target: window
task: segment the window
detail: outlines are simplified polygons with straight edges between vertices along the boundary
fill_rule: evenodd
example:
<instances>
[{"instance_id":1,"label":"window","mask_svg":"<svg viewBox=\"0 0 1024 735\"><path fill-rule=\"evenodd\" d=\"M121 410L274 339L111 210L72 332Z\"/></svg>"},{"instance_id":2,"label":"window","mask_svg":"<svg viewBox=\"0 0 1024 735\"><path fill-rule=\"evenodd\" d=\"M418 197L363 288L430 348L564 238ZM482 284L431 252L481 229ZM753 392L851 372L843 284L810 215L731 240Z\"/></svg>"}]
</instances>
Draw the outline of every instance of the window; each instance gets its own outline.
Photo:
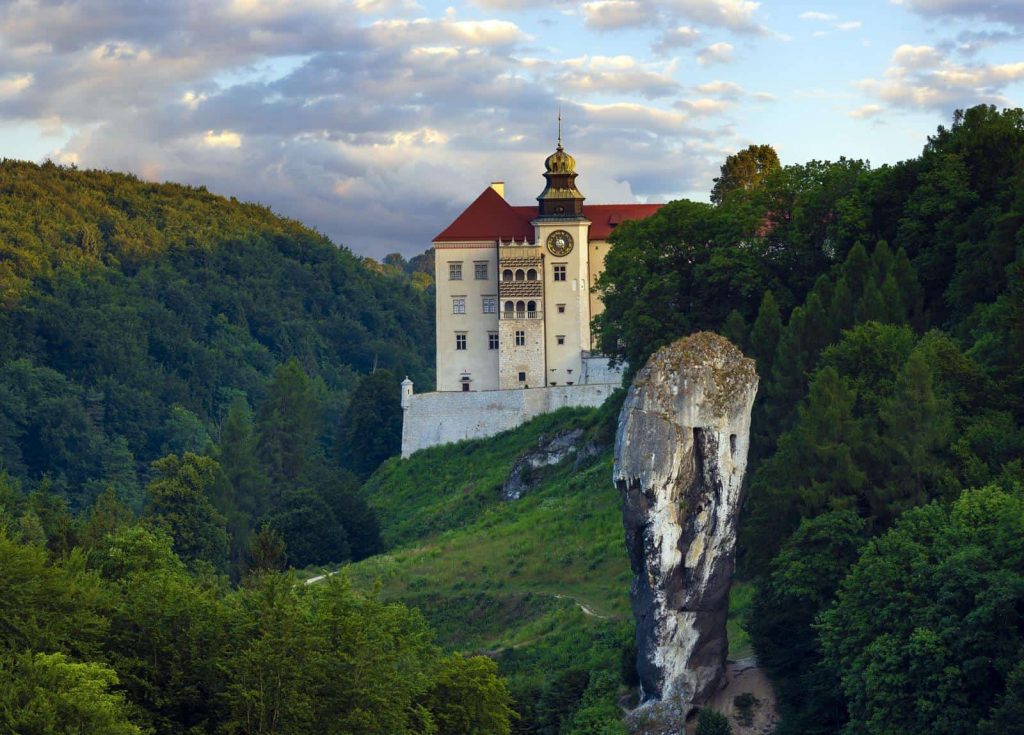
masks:
<instances>
[{"instance_id":1,"label":"window","mask_svg":"<svg viewBox=\"0 0 1024 735\"><path fill-rule=\"evenodd\" d=\"M469 392L470 388L471 378L468 376L464 375L461 379L462 392Z\"/></svg>"},{"instance_id":2,"label":"window","mask_svg":"<svg viewBox=\"0 0 1024 735\"><path fill-rule=\"evenodd\" d=\"M467 350L467 337L465 333L456 333L456 350L463 351Z\"/></svg>"},{"instance_id":3,"label":"window","mask_svg":"<svg viewBox=\"0 0 1024 735\"><path fill-rule=\"evenodd\" d=\"M499 347L499 337L498 333L494 332L490 332L488 335L488 350L497 350Z\"/></svg>"},{"instance_id":4,"label":"window","mask_svg":"<svg viewBox=\"0 0 1024 735\"><path fill-rule=\"evenodd\" d=\"M486 280L488 277L488 262L474 262L474 272L476 280Z\"/></svg>"},{"instance_id":5,"label":"window","mask_svg":"<svg viewBox=\"0 0 1024 735\"><path fill-rule=\"evenodd\" d=\"M482 303L483 307L483 313L488 314L497 312L497 301L495 297L483 297Z\"/></svg>"},{"instance_id":6,"label":"window","mask_svg":"<svg viewBox=\"0 0 1024 735\"><path fill-rule=\"evenodd\" d=\"M556 339L558 345L564 345L565 343L565 336L563 335L558 335L557 334Z\"/></svg>"},{"instance_id":7,"label":"window","mask_svg":"<svg viewBox=\"0 0 1024 735\"><path fill-rule=\"evenodd\" d=\"M466 314L466 301L465 297L459 297L457 298L453 298L453 314Z\"/></svg>"},{"instance_id":8,"label":"window","mask_svg":"<svg viewBox=\"0 0 1024 735\"><path fill-rule=\"evenodd\" d=\"M504 310L508 318L510 318L514 310L514 305L512 301L506 301L504 306Z\"/></svg>"},{"instance_id":9,"label":"window","mask_svg":"<svg viewBox=\"0 0 1024 735\"><path fill-rule=\"evenodd\" d=\"M532 268L527 270L526 280L531 281L536 281L538 276L537 275L537 271Z\"/></svg>"},{"instance_id":10,"label":"window","mask_svg":"<svg viewBox=\"0 0 1024 735\"><path fill-rule=\"evenodd\" d=\"M531 313L536 313L537 309L535 301L529 301L527 304L527 311Z\"/></svg>"},{"instance_id":11,"label":"window","mask_svg":"<svg viewBox=\"0 0 1024 735\"><path fill-rule=\"evenodd\" d=\"M522 269L517 269L515 273L515 281L525 281L525 271Z\"/></svg>"},{"instance_id":12,"label":"window","mask_svg":"<svg viewBox=\"0 0 1024 735\"><path fill-rule=\"evenodd\" d=\"M516 301L516 309L517 317L521 318L525 317L526 306L524 301Z\"/></svg>"},{"instance_id":13,"label":"window","mask_svg":"<svg viewBox=\"0 0 1024 735\"><path fill-rule=\"evenodd\" d=\"M449 262L449 280L462 280L462 262Z\"/></svg>"},{"instance_id":14,"label":"window","mask_svg":"<svg viewBox=\"0 0 1024 735\"><path fill-rule=\"evenodd\" d=\"M565 313L566 304L557 304L557 309L558 313Z\"/></svg>"},{"instance_id":15,"label":"window","mask_svg":"<svg viewBox=\"0 0 1024 735\"><path fill-rule=\"evenodd\" d=\"M513 281L513 271L510 269L505 269L502 274L502 281Z\"/></svg>"},{"instance_id":16,"label":"window","mask_svg":"<svg viewBox=\"0 0 1024 735\"><path fill-rule=\"evenodd\" d=\"M526 372L521 370L518 374L518 378L519 382L525 382L526 380Z\"/></svg>"},{"instance_id":17,"label":"window","mask_svg":"<svg viewBox=\"0 0 1024 735\"><path fill-rule=\"evenodd\" d=\"M517 330L515 333L515 346L525 346L525 331Z\"/></svg>"},{"instance_id":18,"label":"window","mask_svg":"<svg viewBox=\"0 0 1024 735\"><path fill-rule=\"evenodd\" d=\"M555 264L553 267L554 281L566 281L566 264Z\"/></svg>"}]
</instances>

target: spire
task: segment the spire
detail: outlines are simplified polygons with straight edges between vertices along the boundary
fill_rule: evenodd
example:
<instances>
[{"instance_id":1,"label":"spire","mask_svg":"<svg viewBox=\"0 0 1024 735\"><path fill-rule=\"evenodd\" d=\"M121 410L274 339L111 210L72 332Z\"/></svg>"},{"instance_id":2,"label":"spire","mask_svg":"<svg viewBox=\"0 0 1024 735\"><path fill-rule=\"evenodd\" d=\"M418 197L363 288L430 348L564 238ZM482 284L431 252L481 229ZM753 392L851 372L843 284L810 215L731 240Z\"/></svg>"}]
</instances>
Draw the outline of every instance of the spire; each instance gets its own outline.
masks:
<instances>
[{"instance_id":1,"label":"spire","mask_svg":"<svg viewBox=\"0 0 1024 735\"><path fill-rule=\"evenodd\" d=\"M582 215L582 203L584 198L577 188L575 182L577 174L575 168L575 159L564 150L562 138L562 116L559 104L557 120L558 137L556 151L545 159L545 171L544 176L547 181L544 191L537 197L540 204L540 216L571 217L578 217Z\"/></svg>"}]
</instances>

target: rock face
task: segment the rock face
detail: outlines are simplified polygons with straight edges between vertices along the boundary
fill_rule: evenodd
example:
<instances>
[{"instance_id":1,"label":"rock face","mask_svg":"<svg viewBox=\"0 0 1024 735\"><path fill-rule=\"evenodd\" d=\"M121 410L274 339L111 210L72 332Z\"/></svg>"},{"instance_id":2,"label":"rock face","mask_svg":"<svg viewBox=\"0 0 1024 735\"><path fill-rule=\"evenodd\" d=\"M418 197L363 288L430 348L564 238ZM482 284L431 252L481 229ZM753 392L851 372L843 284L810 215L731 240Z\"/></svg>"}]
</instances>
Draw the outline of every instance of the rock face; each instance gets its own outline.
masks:
<instances>
[{"instance_id":1,"label":"rock face","mask_svg":"<svg viewBox=\"0 0 1024 735\"><path fill-rule=\"evenodd\" d=\"M542 468L557 464L571 456L576 456L578 461L595 455L597 451L594 446L582 442L584 432L581 427L558 433L553 436L543 436L539 439L537 447L524 453L514 463L503 485L502 496L504 500L516 500L539 485L541 480L539 472Z\"/></svg>"},{"instance_id":2,"label":"rock face","mask_svg":"<svg viewBox=\"0 0 1024 735\"><path fill-rule=\"evenodd\" d=\"M637 624L638 666L644 703L659 700L686 715L689 708L704 703L722 681L728 648L725 628L730 584L735 564L735 543L742 482L747 459L751 410L758 384L754 363L723 337L705 332L683 338L655 353L634 380L621 411L615 450L614 481L622 493L626 540L634 576L630 597Z\"/></svg>"}]
</instances>

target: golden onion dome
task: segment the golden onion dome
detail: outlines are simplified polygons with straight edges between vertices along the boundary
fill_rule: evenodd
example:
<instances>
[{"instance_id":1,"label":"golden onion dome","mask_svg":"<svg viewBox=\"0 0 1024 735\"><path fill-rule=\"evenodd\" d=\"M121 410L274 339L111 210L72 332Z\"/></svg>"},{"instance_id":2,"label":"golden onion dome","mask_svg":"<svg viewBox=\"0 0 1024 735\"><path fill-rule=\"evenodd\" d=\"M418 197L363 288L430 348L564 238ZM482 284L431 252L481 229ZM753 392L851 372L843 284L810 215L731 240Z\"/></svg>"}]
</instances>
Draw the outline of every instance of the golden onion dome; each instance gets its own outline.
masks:
<instances>
[{"instance_id":1,"label":"golden onion dome","mask_svg":"<svg viewBox=\"0 0 1024 735\"><path fill-rule=\"evenodd\" d=\"M575 160L572 156L565 152L560 141L555 152L547 157L545 161L545 168L548 173L570 174L575 173Z\"/></svg>"}]
</instances>

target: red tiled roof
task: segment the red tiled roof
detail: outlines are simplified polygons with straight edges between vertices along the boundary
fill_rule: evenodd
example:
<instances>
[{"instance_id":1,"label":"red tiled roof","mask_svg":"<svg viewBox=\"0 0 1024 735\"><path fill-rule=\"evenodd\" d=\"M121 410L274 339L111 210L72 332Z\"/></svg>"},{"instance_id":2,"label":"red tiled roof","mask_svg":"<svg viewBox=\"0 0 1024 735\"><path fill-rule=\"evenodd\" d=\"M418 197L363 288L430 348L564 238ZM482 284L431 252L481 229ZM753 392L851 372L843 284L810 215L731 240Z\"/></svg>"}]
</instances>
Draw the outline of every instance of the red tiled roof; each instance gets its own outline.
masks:
<instances>
[{"instance_id":1,"label":"red tiled roof","mask_svg":"<svg viewBox=\"0 0 1024 735\"><path fill-rule=\"evenodd\" d=\"M583 213L592 223L589 230L589 239L594 240L606 240L615 226L624 221L644 219L656 213L662 205L658 204L631 204L589 205L584 204Z\"/></svg>"},{"instance_id":2,"label":"red tiled roof","mask_svg":"<svg viewBox=\"0 0 1024 735\"><path fill-rule=\"evenodd\" d=\"M533 241L534 229L530 222L539 215L537 206L513 206L489 187L457 217L447 228L434 238L434 242L442 242L509 239ZM590 229L590 240L605 240L616 225L624 221L642 219L654 214L663 205L657 204L633 204L583 205L583 215L592 222Z\"/></svg>"},{"instance_id":3,"label":"red tiled roof","mask_svg":"<svg viewBox=\"0 0 1024 735\"><path fill-rule=\"evenodd\" d=\"M525 216L509 205L507 201L489 186L471 205L444 230L434 238L434 242L510 239L533 241L534 229L530 222L534 215Z\"/></svg>"}]
</instances>

